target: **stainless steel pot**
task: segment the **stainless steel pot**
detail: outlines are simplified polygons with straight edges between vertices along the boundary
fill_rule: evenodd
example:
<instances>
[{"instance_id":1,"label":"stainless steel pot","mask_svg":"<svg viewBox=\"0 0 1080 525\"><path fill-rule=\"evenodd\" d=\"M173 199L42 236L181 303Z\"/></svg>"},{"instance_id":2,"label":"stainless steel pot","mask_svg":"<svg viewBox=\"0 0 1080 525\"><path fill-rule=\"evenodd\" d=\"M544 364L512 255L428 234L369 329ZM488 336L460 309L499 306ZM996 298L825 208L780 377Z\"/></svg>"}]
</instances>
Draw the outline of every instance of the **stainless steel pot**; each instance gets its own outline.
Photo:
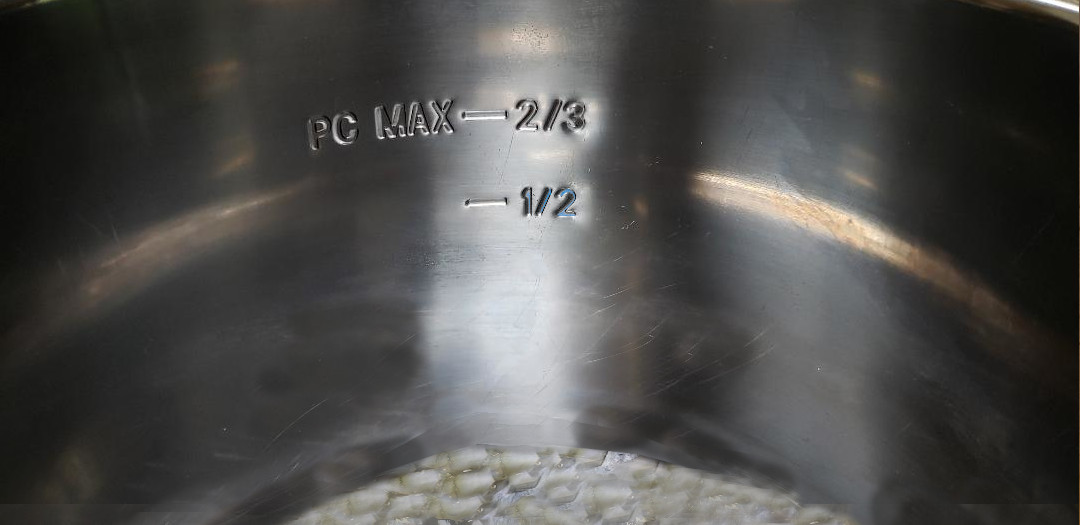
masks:
<instances>
[{"instance_id":1,"label":"stainless steel pot","mask_svg":"<svg viewBox=\"0 0 1080 525\"><path fill-rule=\"evenodd\" d=\"M21 523L238 523L282 520L408 461L471 444L576 446L641 453L687 466L757 478L795 490L808 502L844 503L862 523L1076 523L1077 479L1077 134L1078 53L1075 3L1031 0L1010 2L783 0L691 3L549 2L363 2L282 0L143 2L62 0L1 3L0 209L6 255L0 264L0 503Z\"/></svg>"}]
</instances>

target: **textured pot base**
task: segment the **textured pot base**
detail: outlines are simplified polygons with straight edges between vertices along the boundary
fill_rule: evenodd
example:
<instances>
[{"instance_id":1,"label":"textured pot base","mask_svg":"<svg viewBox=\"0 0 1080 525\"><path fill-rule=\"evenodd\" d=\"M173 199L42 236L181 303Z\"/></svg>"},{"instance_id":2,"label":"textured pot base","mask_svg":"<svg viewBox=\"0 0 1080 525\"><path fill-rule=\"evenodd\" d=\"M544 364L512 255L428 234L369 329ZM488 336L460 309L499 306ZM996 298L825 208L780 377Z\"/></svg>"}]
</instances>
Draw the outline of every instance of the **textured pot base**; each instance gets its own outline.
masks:
<instances>
[{"instance_id":1,"label":"textured pot base","mask_svg":"<svg viewBox=\"0 0 1080 525\"><path fill-rule=\"evenodd\" d=\"M725 476L668 464L632 454L582 449L561 449L501 448L476 446L433 456L408 466L354 492L339 497L300 516L294 524L329 525L333 524L420 523L468 521L481 524L538 523L732 523L854 525L854 521L830 508L800 505L793 494L774 489L751 486Z\"/></svg>"}]
</instances>

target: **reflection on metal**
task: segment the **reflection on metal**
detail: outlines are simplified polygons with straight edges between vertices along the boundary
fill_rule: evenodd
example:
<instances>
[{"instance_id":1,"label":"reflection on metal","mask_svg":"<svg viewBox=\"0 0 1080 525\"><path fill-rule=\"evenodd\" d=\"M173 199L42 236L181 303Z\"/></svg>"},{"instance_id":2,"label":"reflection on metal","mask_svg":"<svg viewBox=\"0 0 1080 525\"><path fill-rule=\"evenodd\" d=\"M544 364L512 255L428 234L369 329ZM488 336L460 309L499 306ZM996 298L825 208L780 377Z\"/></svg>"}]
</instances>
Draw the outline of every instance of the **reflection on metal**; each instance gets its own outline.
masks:
<instances>
[{"instance_id":1,"label":"reflection on metal","mask_svg":"<svg viewBox=\"0 0 1080 525\"><path fill-rule=\"evenodd\" d=\"M0 12L9 9L14 9L50 3L58 0L0 0Z\"/></svg>"},{"instance_id":2,"label":"reflection on metal","mask_svg":"<svg viewBox=\"0 0 1080 525\"><path fill-rule=\"evenodd\" d=\"M876 190L877 188L873 181L867 177L850 169L845 168L841 168L841 172L846 179L857 185L867 189Z\"/></svg>"},{"instance_id":3,"label":"reflection on metal","mask_svg":"<svg viewBox=\"0 0 1080 525\"><path fill-rule=\"evenodd\" d=\"M239 61L235 59L229 59L206 66L196 73L200 87L203 96L208 98L225 91L235 88L237 84L241 65Z\"/></svg>"},{"instance_id":4,"label":"reflection on metal","mask_svg":"<svg viewBox=\"0 0 1080 525\"><path fill-rule=\"evenodd\" d=\"M241 152L230 158L221 164L216 174L218 176L227 176L238 172L250 166L254 160L255 156L253 150L242 150Z\"/></svg>"},{"instance_id":5,"label":"reflection on metal","mask_svg":"<svg viewBox=\"0 0 1080 525\"><path fill-rule=\"evenodd\" d=\"M693 194L719 206L733 208L771 219L784 221L814 235L842 244L865 255L882 261L930 285L950 299L965 306L975 318L1008 337L1010 341L1022 340L1037 341L1047 347L1044 351L1060 351L1061 343L997 296L991 288L977 278L957 267L945 253L908 240L877 222L820 198L806 195L792 187L756 180L752 177L728 172L712 171L694 174ZM997 353L998 357L1017 366L1026 373L1042 377L1049 387L1065 392L1076 393L1076 384L1069 385L1071 376L1035 363L1026 356L1016 354L1008 342L996 341L992 335L986 347Z\"/></svg>"},{"instance_id":6,"label":"reflection on metal","mask_svg":"<svg viewBox=\"0 0 1080 525\"><path fill-rule=\"evenodd\" d=\"M856 71L852 73L852 80L859 86L864 89L871 91L878 91L883 90L884 84L880 77L872 73L864 71Z\"/></svg>"},{"instance_id":7,"label":"reflection on metal","mask_svg":"<svg viewBox=\"0 0 1080 525\"><path fill-rule=\"evenodd\" d=\"M43 338L58 336L97 316L103 315L112 307L147 289L162 278L205 255L208 251L225 247L230 243L250 236L281 218L281 210L273 208L319 186L319 179L307 178L283 187L210 205L161 222L133 235L115 239L115 243L106 246L85 265L86 269L73 276L62 270L46 287L54 292L39 308L40 315L12 330L3 340L4 346L20 350L4 356L4 367L19 367L23 359L33 356Z\"/></svg>"},{"instance_id":8,"label":"reflection on metal","mask_svg":"<svg viewBox=\"0 0 1080 525\"><path fill-rule=\"evenodd\" d=\"M917 245L875 222L817 197L807 196L792 188L756 181L751 177L725 172L712 171L695 174L694 194L722 206L728 206L773 219L784 220L810 233L841 243L866 255L883 261L933 286L950 298L968 306L975 315L1008 332L1015 325L1018 314L985 285L958 268L941 252Z\"/></svg>"},{"instance_id":9,"label":"reflection on metal","mask_svg":"<svg viewBox=\"0 0 1080 525\"><path fill-rule=\"evenodd\" d=\"M1055 18L1075 25L1079 24L1080 3L1076 0L962 0L967 2L1005 11L1013 11Z\"/></svg>"},{"instance_id":10,"label":"reflection on metal","mask_svg":"<svg viewBox=\"0 0 1080 525\"><path fill-rule=\"evenodd\" d=\"M961 2L808 0L617 4L608 0L355 2L304 0L70 1L3 10L0 23L0 99L6 102L0 132L0 448L9 452L0 475L0 504L8 523L244 525L287 521L405 464L473 444L619 450L796 492L809 502L846 502L858 523L1074 524L1077 492L1076 291L1072 288L1079 64L1075 27L1038 17L1016 16Z\"/></svg>"}]
</instances>

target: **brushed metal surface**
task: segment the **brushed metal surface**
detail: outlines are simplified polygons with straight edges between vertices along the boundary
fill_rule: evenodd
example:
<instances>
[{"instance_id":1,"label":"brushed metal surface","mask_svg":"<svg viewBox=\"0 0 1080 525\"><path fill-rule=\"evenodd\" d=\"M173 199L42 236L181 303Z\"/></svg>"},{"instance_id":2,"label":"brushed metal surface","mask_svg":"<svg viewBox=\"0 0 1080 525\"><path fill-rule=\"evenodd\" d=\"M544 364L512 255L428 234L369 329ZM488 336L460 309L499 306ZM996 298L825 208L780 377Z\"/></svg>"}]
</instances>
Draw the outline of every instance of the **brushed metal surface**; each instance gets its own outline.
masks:
<instances>
[{"instance_id":1,"label":"brushed metal surface","mask_svg":"<svg viewBox=\"0 0 1080 525\"><path fill-rule=\"evenodd\" d=\"M608 2L62 1L12 4L0 16L0 210L5 256L0 261L0 504L21 522L256 523L285 519L388 470L436 453L475 444L585 447L639 453L695 468L752 476L796 491L809 503L846 503L861 523L1075 523L1077 484L1077 32L1074 24L950 1L742 1L677 4ZM525 215L524 189L576 192L575 217ZM379 110L409 112L413 101L425 112L424 128L412 119L404 137L380 139ZM535 132L517 128L528 99L536 100ZM447 100L446 129L434 123Z\"/></svg>"}]
</instances>

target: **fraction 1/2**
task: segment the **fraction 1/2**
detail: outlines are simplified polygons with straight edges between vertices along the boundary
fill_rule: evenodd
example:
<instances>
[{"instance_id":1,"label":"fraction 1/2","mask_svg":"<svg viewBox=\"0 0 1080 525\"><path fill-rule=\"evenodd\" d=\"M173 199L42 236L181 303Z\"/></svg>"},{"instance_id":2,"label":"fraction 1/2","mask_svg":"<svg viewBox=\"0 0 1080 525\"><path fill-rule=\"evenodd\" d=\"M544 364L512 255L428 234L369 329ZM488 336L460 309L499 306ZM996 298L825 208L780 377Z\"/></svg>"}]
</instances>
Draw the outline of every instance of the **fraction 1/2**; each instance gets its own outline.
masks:
<instances>
[{"instance_id":1,"label":"fraction 1/2","mask_svg":"<svg viewBox=\"0 0 1080 525\"><path fill-rule=\"evenodd\" d=\"M542 216L554 193L555 199L565 199L555 209L555 217L575 217L577 212L572 209L572 206L576 200L576 193L573 189L567 188L563 188L555 191L550 188L544 188L534 208L534 195L532 187L527 187L522 191L521 195L524 200L524 212L525 216Z\"/></svg>"}]
</instances>

